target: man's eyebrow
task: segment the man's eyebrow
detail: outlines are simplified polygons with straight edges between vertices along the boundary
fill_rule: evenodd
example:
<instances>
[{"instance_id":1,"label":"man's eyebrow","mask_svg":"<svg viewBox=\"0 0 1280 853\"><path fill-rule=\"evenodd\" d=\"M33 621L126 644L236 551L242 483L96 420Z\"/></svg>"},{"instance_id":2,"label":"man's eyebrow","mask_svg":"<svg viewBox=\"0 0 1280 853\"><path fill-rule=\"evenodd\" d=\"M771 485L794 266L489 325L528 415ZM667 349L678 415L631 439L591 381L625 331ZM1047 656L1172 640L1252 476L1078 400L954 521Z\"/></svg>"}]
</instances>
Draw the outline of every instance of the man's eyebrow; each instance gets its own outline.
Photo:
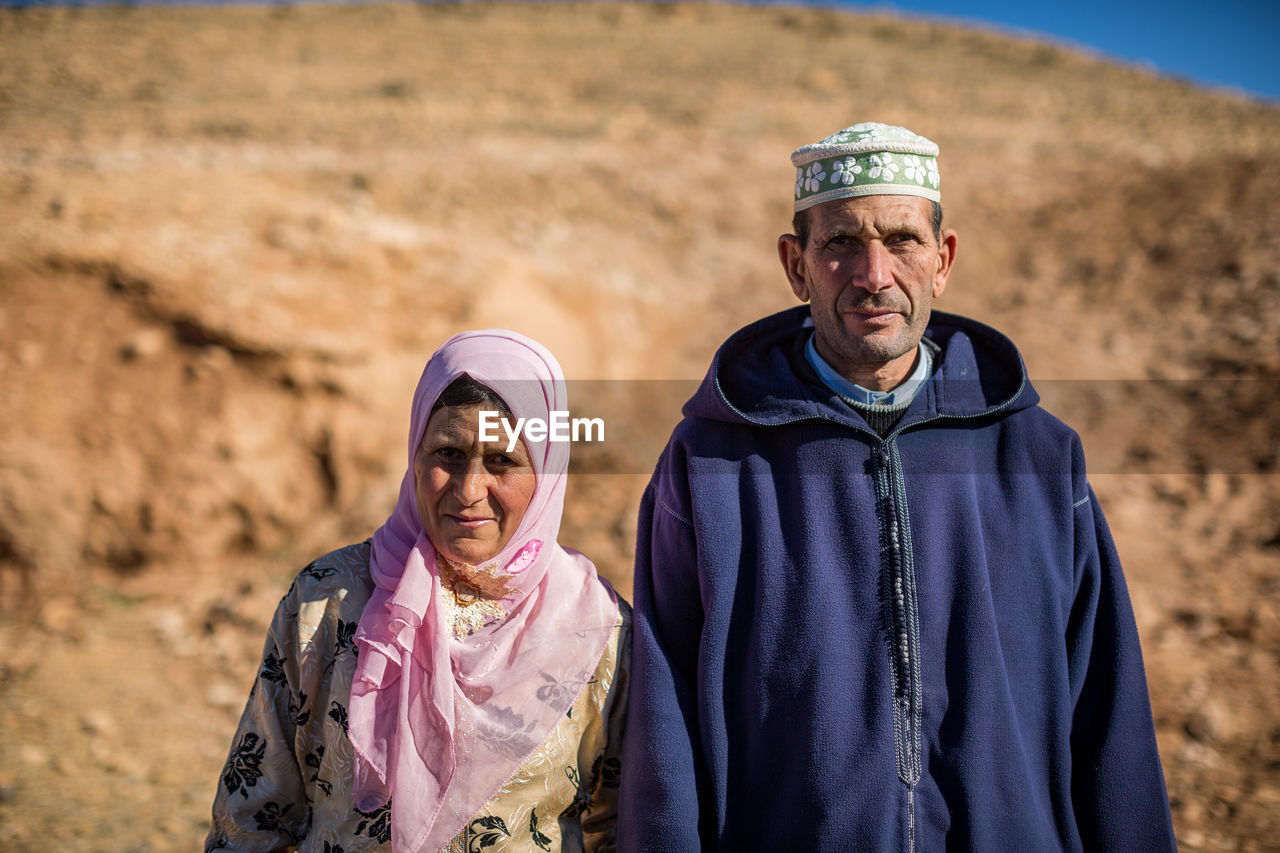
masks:
<instances>
[{"instance_id":1,"label":"man's eyebrow","mask_svg":"<svg viewBox=\"0 0 1280 853\"><path fill-rule=\"evenodd\" d=\"M878 229L880 233L884 234L903 233L903 232L916 234L923 233L923 229L917 224L906 220L901 221L886 223Z\"/></svg>"},{"instance_id":2,"label":"man's eyebrow","mask_svg":"<svg viewBox=\"0 0 1280 853\"><path fill-rule=\"evenodd\" d=\"M881 223L872 223L865 225L854 223L833 223L817 231L820 237L827 238L835 236L860 236L870 234L885 235L899 233L923 234L924 230L919 225L906 220Z\"/></svg>"},{"instance_id":3,"label":"man's eyebrow","mask_svg":"<svg viewBox=\"0 0 1280 853\"><path fill-rule=\"evenodd\" d=\"M865 233L868 229L860 224L852 223L832 223L820 229L815 232L824 237L835 236L858 235Z\"/></svg>"}]
</instances>

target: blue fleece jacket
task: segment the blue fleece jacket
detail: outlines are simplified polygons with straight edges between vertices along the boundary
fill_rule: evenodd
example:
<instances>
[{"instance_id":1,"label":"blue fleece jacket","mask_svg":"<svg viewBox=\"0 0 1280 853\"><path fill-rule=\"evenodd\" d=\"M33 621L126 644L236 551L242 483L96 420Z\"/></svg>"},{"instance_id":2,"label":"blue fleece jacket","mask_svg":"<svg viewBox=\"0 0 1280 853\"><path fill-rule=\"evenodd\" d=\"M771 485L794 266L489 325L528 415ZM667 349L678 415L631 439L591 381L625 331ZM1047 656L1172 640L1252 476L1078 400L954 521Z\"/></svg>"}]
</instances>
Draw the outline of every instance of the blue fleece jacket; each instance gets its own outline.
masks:
<instances>
[{"instance_id":1,"label":"blue fleece jacket","mask_svg":"<svg viewBox=\"0 0 1280 853\"><path fill-rule=\"evenodd\" d=\"M802 352L811 328L805 305L761 320L724 343L661 457L641 504L636 558L633 680L624 752L619 840L623 851L1169 850L1175 846L1134 619L1110 533L1086 477L1080 439L1040 407L1014 345L998 332L971 320L935 311L926 336L941 348L935 371L892 432L883 439L815 377Z\"/></svg>"}]
</instances>

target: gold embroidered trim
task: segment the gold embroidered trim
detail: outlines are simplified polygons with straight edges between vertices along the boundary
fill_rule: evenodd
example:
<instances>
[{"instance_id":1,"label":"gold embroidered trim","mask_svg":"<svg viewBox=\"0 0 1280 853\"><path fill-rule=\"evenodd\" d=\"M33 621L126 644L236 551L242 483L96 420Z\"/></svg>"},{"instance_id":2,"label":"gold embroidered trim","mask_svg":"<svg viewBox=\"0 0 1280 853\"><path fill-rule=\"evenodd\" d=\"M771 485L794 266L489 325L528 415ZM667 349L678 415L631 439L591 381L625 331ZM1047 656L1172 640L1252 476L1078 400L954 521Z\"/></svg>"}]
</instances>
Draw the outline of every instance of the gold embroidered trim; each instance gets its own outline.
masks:
<instances>
[{"instance_id":1,"label":"gold embroidered trim","mask_svg":"<svg viewBox=\"0 0 1280 853\"><path fill-rule=\"evenodd\" d=\"M488 623L504 619L508 613L500 602L515 590L508 585L513 575L499 575L497 562L481 567L463 563L455 563L437 552L437 563L441 584L441 601L444 620L455 639L463 639L475 633Z\"/></svg>"}]
</instances>

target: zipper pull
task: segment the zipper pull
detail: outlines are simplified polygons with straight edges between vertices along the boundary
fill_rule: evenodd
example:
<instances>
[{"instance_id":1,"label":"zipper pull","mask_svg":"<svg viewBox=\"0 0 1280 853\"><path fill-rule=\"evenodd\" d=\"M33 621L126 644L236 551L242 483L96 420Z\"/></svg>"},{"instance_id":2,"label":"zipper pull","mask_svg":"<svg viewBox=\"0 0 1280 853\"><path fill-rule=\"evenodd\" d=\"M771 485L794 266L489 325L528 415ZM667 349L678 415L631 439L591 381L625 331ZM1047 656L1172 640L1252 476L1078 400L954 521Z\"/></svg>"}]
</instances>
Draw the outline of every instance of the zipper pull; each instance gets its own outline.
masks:
<instances>
[{"instance_id":1,"label":"zipper pull","mask_svg":"<svg viewBox=\"0 0 1280 853\"><path fill-rule=\"evenodd\" d=\"M875 455L877 462L881 467L888 468L890 464L891 456L891 450L888 442L884 442L875 450Z\"/></svg>"}]
</instances>

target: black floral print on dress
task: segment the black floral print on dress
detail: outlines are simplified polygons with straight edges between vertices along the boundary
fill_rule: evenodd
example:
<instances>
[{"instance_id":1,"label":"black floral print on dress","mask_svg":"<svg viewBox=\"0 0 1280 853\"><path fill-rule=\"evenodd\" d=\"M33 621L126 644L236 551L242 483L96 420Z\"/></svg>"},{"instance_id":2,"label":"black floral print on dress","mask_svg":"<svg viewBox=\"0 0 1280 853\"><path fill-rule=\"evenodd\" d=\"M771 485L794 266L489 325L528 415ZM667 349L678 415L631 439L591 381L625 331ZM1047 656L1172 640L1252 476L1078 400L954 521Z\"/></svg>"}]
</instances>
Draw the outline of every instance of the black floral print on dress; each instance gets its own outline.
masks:
<instances>
[{"instance_id":1,"label":"black floral print on dress","mask_svg":"<svg viewBox=\"0 0 1280 853\"><path fill-rule=\"evenodd\" d=\"M310 781L315 783L318 788L324 792L326 796L332 796L332 783L319 777L319 773L322 768L325 747L321 745L314 751L307 754L304 760L306 765L314 771L310 777Z\"/></svg>"},{"instance_id":2,"label":"black floral print on dress","mask_svg":"<svg viewBox=\"0 0 1280 853\"><path fill-rule=\"evenodd\" d=\"M294 721L295 725L301 727L306 725L310 718L310 711L305 708L307 700L307 694L300 690L296 702L291 695L288 705L288 714Z\"/></svg>"},{"instance_id":3,"label":"black floral print on dress","mask_svg":"<svg viewBox=\"0 0 1280 853\"><path fill-rule=\"evenodd\" d=\"M254 787L262 776L261 763L265 753L266 743L257 733L250 731L244 734L233 748L223 772L222 781L229 795L239 792L246 800L249 796L248 788Z\"/></svg>"},{"instance_id":4,"label":"black floral print on dress","mask_svg":"<svg viewBox=\"0 0 1280 853\"><path fill-rule=\"evenodd\" d=\"M576 792L575 799L562 811L561 816L571 820L579 818L591 804L590 794L581 783L580 775L576 766L569 765L564 768L564 773L567 779L575 786Z\"/></svg>"},{"instance_id":5,"label":"black floral print on dress","mask_svg":"<svg viewBox=\"0 0 1280 853\"><path fill-rule=\"evenodd\" d=\"M292 840L296 840L294 834L282 823L282 819L294 806L293 802L283 806L273 801L268 801L254 816L258 830L280 832Z\"/></svg>"},{"instance_id":6,"label":"black floral print on dress","mask_svg":"<svg viewBox=\"0 0 1280 853\"><path fill-rule=\"evenodd\" d=\"M268 653L263 660L263 664L259 676L261 679L282 684L286 683L286 675L284 669L284 660L278 653L278 649Z\"/></svg>"},{"instance_id":7,"label":"black floral print on dress","mask_svg":"<svg viewBox=\"0 0 1280 853\"><path fill-rule=\"evenodd\" d=\"M355 809L363 818L358 825L355 832L356 836L364 835L385 844L391 840L390 814L391 810L391 800L385 804L372 812L366 812Z\"/></svg>"},{"instance_id":8,"label":"black floral print on dress","mask_svg":"<svg viewBox=\"0 0 1280 853\"><path fill-rule=\"evenodd\" d=\"M551 838L539 831L536 808L531 810L529 827L532 841L541 849L550 853L551 849Z\"/></svg>"},{"instance_id":9,"label":"black floral print on dress","mask_svg":"<svg viewBox=\"0 0 1280 853\"><path fill-rule=\"evenodd\" d=\"M354 621L344 621L340 619L337 622L337 637L336 654L341 654L345 652L355 654L357 651L353 641L354 634L358 626L358 622Z\"/></svg>"},{"instance_id":10,"label":"black floral print on dress","mask_svg":"<svg viewBox=\"0 0 1280 853\"><path fill-rule=\"evenodd\" d=\"M336 700L332 700L330 708L328 712L328 717L332 719L340 725L344 736L348 736L348 716L347 709Z\"/></svg>"},{"instance_id":11,"label":"black floral print on dress","mask_svg":"<svg viewBox=\"0 0 1280 853\"><path fill-rule=\"evenodd\" d=\"M493 815L473 819L468 826L468 853L480 853L483 849L491 847L504 837L512 837L501 817Z\"/></svg>"},{"instance_id":12,"label":"black floral print on dress","mask_svg":"<svg viewBox=\"0 0 1280 853\"><path fill-rule=\"evenodd\" d=\"M348 653L358 658L358 649L355 645L353 637L359 623L355 621L344 621L340 619L337 622L336 639L334 655L329 661L325 668L326 672L330 671L344 653Z\"/></svg>"},{"instance_id":13,"label":"black floral print on dress","mask_svg":"<svg viewBox=\"0 0 1280 853\"><path fill-rule=\"evenodd\" d=\"M321 581L330 577L337 573L337 569L332 566L326 566L322 567L318 566L316 561L314 561L303 569L299 574L305 577L317 581Z\"/></svg>"}]
</instances>

